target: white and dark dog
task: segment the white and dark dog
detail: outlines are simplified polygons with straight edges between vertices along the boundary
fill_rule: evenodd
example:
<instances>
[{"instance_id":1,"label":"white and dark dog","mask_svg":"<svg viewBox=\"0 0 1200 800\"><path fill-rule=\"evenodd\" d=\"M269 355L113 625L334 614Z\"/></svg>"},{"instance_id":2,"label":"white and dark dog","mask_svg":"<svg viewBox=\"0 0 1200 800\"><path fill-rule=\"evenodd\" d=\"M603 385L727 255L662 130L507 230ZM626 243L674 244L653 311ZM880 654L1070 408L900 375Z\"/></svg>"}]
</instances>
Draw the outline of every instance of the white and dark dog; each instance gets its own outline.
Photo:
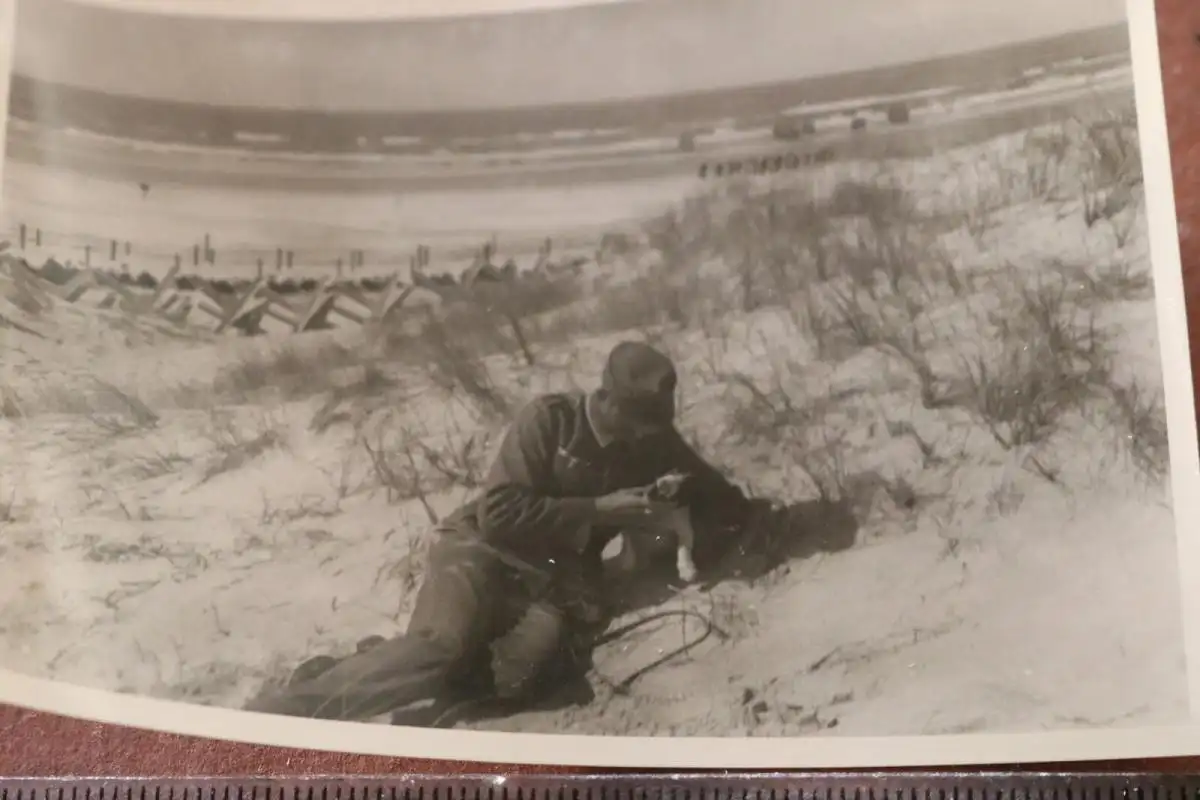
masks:
<instances>
[{"instance_id":1,"label":"white and dark dog","mask_svg":"<svg viewBox=\"0 0 1200 800\"><path fill-rule=\"evenodd\" d=\"M691 583L696 580L697 570L694 560L695 533L692 524L690 508L683 500L688 475L672 471L645 488L648 498L656 502L672 504L673 508L663 526L652 529L621 532L618 538L620 549L615 561L619 571L629 573L644 565L667 546L674 547L677 576L685 583Z\"/></svg>"}]
</instances>

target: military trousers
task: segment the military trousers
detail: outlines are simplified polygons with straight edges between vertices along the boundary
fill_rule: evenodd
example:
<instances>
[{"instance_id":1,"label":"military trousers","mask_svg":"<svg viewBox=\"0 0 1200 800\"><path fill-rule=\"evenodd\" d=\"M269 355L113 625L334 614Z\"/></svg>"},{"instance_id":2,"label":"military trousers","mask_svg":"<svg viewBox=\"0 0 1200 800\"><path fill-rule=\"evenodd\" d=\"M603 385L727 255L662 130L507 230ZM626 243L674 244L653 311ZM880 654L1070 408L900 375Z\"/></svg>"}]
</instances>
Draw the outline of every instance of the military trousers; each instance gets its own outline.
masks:
<instances>
[{"instance_id":1,"label":"military trousers","mask_svg":"<svg viewBox=\"0 0 1200 800\"><path fill-rule=\"evenodd\" d=\"M572 617L554 598L470 533L453 527L441 530L429 550L426 570L406 633L345 658L315 677L299 680L252 702L245 710L284 715L335 720L367 720L424 700L437 699L448 691L489 693L495 697L512 699L528 693L554 662L567 654Z\"/></svg>"}]
</instances>

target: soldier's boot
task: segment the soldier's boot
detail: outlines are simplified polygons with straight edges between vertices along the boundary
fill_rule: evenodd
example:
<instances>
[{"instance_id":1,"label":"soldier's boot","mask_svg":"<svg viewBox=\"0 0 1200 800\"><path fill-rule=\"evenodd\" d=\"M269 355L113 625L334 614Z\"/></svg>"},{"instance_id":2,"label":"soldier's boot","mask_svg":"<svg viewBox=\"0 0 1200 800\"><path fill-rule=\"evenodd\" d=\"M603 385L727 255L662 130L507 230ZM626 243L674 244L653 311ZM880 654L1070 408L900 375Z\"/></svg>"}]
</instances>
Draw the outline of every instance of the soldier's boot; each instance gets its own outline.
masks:
<instances>
[{"instance_id":1,"label":"soldier's boot","mask_svg":"<svg viewBox=\"0 0 1200 800\"><path fill-rule=\"evenodd\" d=\"M280 690L266 693L247 704L245 711L313 718L363 721L436 696L444 684L458 654L428 636L400 636L383 642L331 665L326 662L317 665L325 668L312 677L301 675Z\"/></svg>"}]
</instances>

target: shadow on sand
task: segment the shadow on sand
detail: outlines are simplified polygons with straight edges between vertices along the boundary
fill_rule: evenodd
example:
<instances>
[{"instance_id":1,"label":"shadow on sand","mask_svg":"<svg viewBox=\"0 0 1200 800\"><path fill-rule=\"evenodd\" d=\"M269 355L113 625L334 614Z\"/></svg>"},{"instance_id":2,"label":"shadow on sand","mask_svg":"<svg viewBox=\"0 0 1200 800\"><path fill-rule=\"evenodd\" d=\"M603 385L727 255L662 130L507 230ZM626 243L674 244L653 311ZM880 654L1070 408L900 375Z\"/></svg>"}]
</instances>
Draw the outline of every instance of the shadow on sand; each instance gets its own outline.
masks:
<instances>
[{"instance_id":1,"label":"shadow on sand","mask_svg":"<svg viewBox=\"0 0 1200 800\"><path fill-rule=\"evenodd\" d=\"M724 584L736 583L751 585L789 563L804 560L818 554L840 552L853 547L857 539L859 524L849 502L805 501L778 507L757 500L750 523L737 532L698 530L695 556L700 572L697 586L705 592ZM611 592L618 598L615 614L628 614L658 606L670 600L684 588L675 573L674 554L669 552L652 564L638 568L635 574L617 577Z\"/></svg>"}]
</instances>

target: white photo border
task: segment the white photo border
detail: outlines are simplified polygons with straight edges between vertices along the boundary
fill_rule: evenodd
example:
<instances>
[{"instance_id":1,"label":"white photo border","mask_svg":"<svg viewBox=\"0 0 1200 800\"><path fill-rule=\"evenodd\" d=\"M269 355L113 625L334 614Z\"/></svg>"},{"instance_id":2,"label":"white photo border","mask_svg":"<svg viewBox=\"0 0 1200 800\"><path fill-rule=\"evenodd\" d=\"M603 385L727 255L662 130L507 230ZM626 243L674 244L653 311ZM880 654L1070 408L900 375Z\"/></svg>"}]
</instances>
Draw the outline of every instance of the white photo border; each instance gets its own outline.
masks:
<instances>
[{"instance_id":1,"label":"white photo border","mask_svg":"<svg viewBox=\"0 0 1200 800\"><path fill-rule=\"evenodd\" d=\"M335 752L506 764L649 768L743 768L741 769L915 767L1173 757L1200 754L1200 723L1135 729L900 737L767 738L686 737L687 738L490 733L302 720L110 693L0 670L0 702L96 722L237 742ZM1200 461L1184 293L1154 0L1126 0L1142 155L1164 382L1192 719L1200 721L1200 615L1194 611L1200 594ZM136 9L169 4L173 13L208 13L241 17L279 16L285 9L292 18L305 13L317 18L389 16L396 17L490 13L578 5L578 0L88 0L90 3ZM0 0L0 33L11 42L14 0Z\"/></svg>"}]
</instances>

